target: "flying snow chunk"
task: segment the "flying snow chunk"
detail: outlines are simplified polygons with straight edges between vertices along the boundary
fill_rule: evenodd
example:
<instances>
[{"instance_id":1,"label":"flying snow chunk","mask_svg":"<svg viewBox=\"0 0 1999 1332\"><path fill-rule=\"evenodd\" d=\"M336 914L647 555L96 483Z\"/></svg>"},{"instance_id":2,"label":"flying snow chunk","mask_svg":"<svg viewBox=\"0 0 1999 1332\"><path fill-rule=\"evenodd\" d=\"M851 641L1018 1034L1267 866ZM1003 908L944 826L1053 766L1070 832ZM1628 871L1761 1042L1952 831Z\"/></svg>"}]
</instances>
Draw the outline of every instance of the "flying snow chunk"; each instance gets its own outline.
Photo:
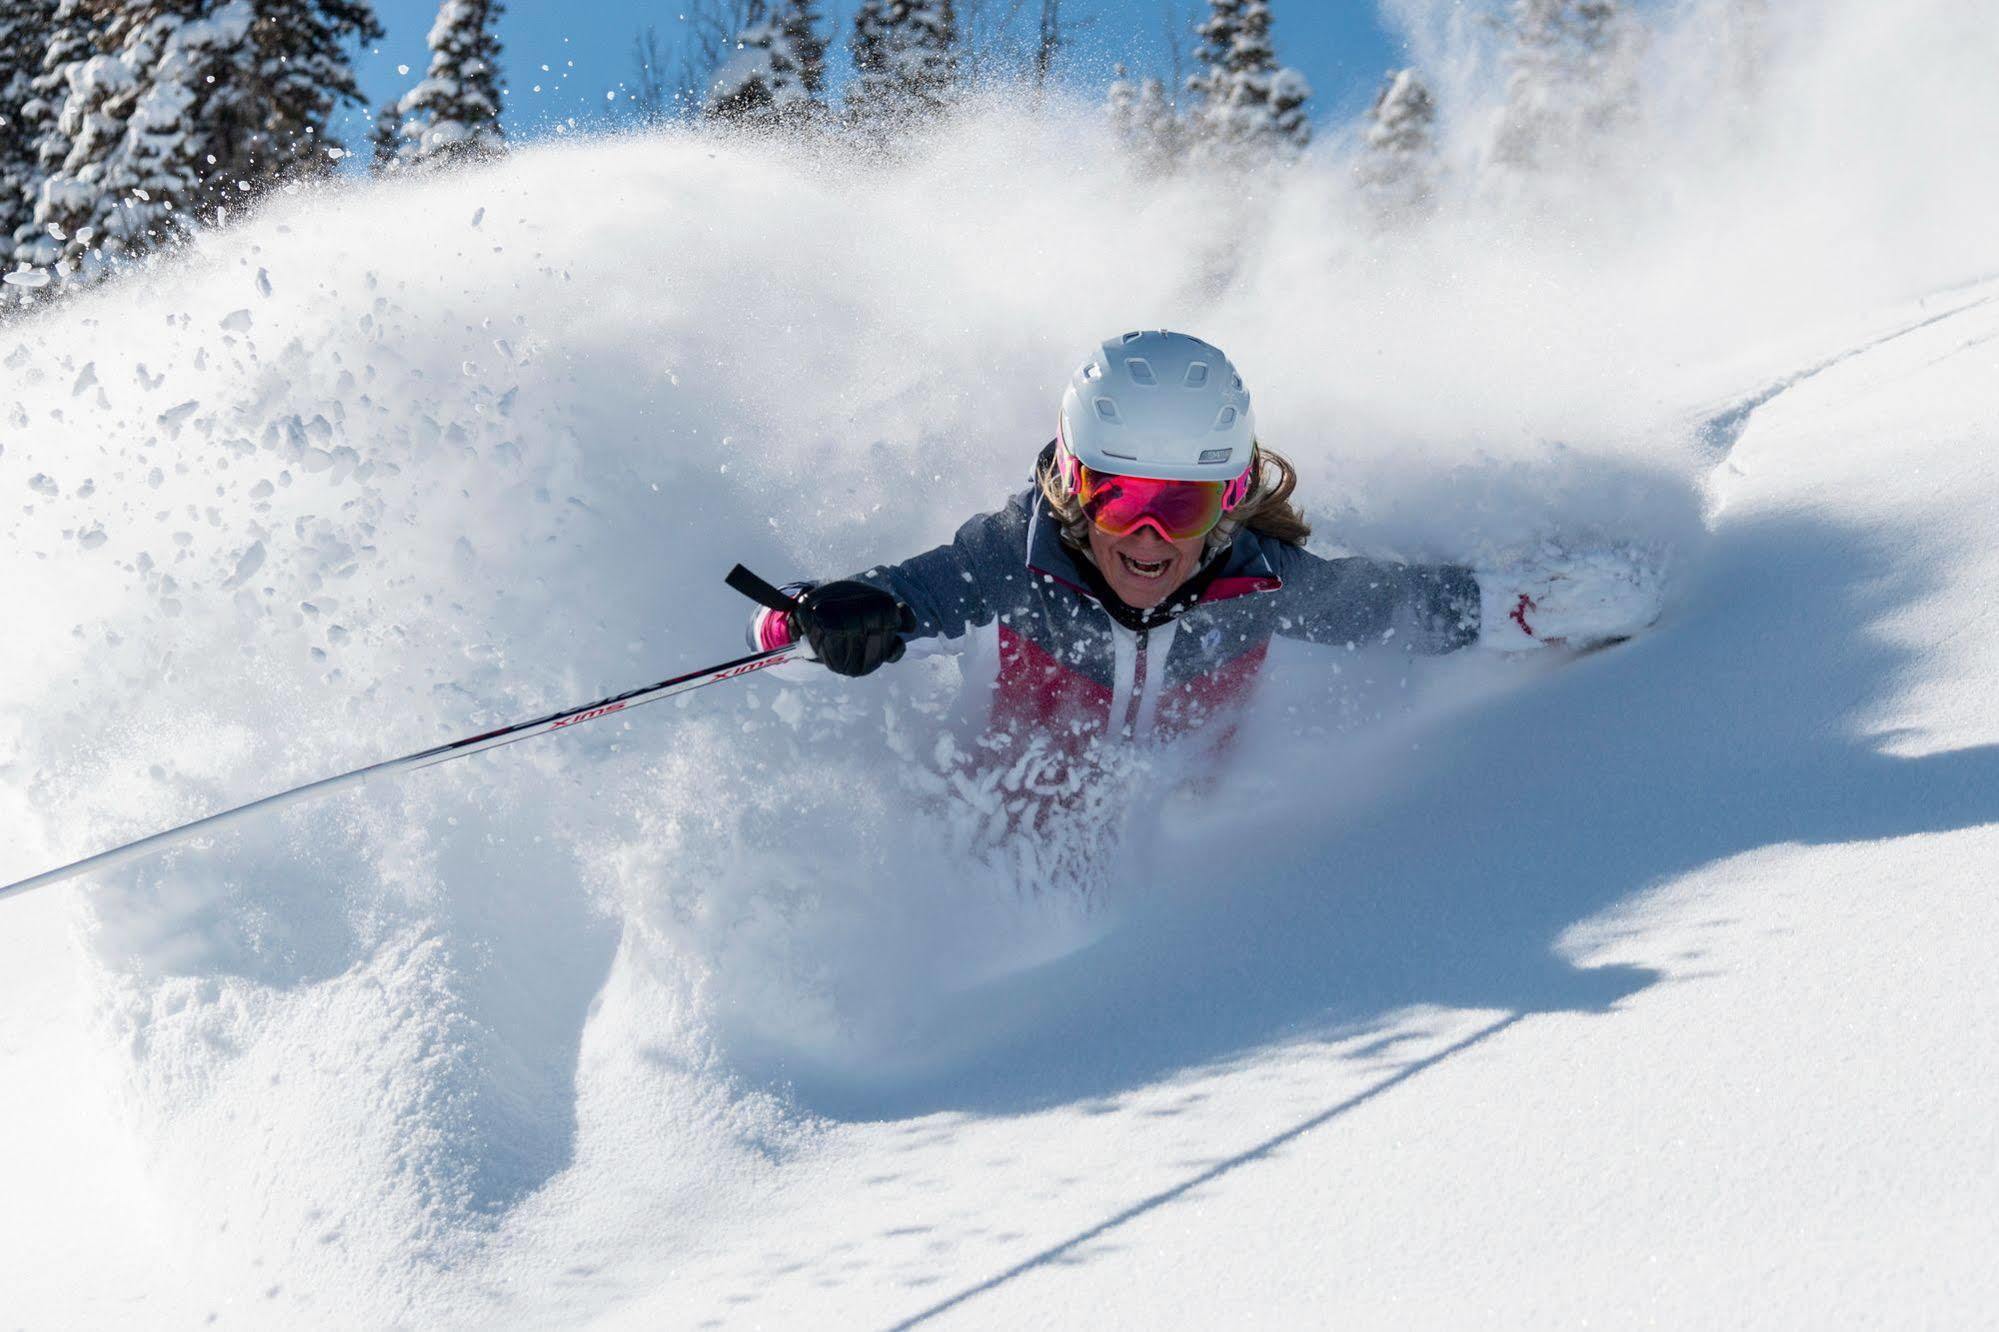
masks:
<instances>
[{"instance_id":1,"label":"flying snow chunk","mask_svg":"<svg viewBox=\"0 0 1999 1332\"><path fill-rule=\"evenodd\" d=\"M0 280L7 285L24 288L35 289L47 286L52 279L47 271L34 268L24 268L6 273Z\"/></svg>"},{"instance_id":2,"label":"flying snow chunk","mask_svg":"<svg viewBox=\"0 0 1999 1332\"><path fill-rule=\"evenodd\" d=\"M246 332L252 327L252 313L245 307L232 312L220 321L220 326L225 330L233 332Z\"/></svg>"},{"instance_id":3,"label":"flying snow chunk","mask_svg":"<svg viewBox=\"0 0 1999 1332\"><path fill-rule=\"evenodd\" d=\"M156 419L157 423L167 434L169 438L177 439L186 421L198 411L201 405L199 400L188 400L160 414Z\"/></svg>"},{"instance_id":4,"label":"flying snow chunk","mask_svg":"<svg viewBox=\"0 0 1999 1332\"><path fill-rule=\"evenodd\" d=\"M240 554L234 570L221 586L226 590L241 586L263 566L266 556L266 551L262 541L256 541Z\"/></svg>"}]
</instances>

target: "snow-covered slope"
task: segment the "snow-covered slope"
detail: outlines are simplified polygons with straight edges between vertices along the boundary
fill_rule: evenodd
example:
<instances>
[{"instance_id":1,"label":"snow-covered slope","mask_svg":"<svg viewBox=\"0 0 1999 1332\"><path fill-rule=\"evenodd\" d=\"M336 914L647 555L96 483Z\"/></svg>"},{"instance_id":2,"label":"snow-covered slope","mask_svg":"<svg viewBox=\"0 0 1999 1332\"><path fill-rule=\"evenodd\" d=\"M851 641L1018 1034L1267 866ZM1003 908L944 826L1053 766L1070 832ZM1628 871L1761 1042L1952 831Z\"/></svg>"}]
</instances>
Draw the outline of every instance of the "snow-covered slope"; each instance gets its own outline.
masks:
<instances>
[{"instance_id":1,"label":"snow-covered slope","mask_svg":"<svg viewBox=\"0 0 1999 1332\"><path fill-rule=\"evenodd\" d=\"M1713 543L1683 606L1660 635L1463 714L1384 790L1370 762L1371 800L1326 802L1357 756L1334 751L1292 756L1311 793L1213 815L1262 850L1246 851L1215 826L1183 827L1158 854L1168 864L1229 848L1237 883L1185 885L1090 950L964 1000L952 1022L1031 1012L1031 1027L929 1100L881 1102L806 1163L781 1209L692 1261L623 1321L885 1324L949 1314L971 1325L1215 1325L1557 1323L1778 1324L1975 1320L1999 1292L1985 1239L1999 1196L1999 1136L1989 1112L1999 1001L1988 960L1999 835L1999 710L1985 686L1999 668L1993 431L1999 283L1950 296L1951 317L1874 347L1768 401L1718 470ZM1309 816L1320 829L1303 851L1287 830Z\"/></svg>"},{"instance_id":2,"label":"snow-covered slope","mask_svg":"<svg viewBox=\"0 0 1999 1332\"><path fill-rule=\"evenodd\" d=\"M1552 532L1639 538L1674 556L1681 592L1654 635L1568 666L1467 657L1405 673L1395 659L1289 649L1225 778L1198 798L1137 772L1125 837L1086 872L979 851L977 802L938 800L935 701L949 678L917 663L862 683L760 680L315 806L96 881L0 903L0 1232L9 1313L22 1324L881 1325L945 1314L968 1324L1974 1321L1999 1293L1983 1240L1999 1202L1991 881L1999 856L1998 456L1999 259L1985 230L1996 149L1926 136L1984 84L1991 20L1940 3L1846 16L1773 79L1825 94L1735 155L1671 134L1608 226L1467 207L1402 246L1342 241L1340 173L1313 166L1231 198L1204 180L1136 181L1068 121L983 116L887 169L678 136L528 152L484 173L286 202L147 280L0 332L0 566L10 574L0 658L0 881L286 785L734 654L745 607L719 580L737 558L773 578L829 573L923 547L1020 482L1073 356L1125 325L1179 324L1226 345L1250 374L1267 438L1299 462L1322 546L1476 560Z\"/></svg>"}]
</instances>

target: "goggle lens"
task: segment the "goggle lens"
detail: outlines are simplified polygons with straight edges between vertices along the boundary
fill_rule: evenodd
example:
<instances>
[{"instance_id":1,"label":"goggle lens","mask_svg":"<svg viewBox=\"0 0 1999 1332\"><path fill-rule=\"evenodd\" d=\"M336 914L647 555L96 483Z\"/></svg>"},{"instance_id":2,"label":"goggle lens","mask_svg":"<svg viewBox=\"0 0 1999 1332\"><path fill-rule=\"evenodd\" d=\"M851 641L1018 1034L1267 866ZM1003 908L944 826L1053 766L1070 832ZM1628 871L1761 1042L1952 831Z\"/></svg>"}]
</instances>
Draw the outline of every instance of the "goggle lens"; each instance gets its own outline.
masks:
<instances>
[{"instance_id":1,"label":"goggle lens","mask_svg":"<svg viewBox=\"0 0 1999 1332\"><path fill-rule=\"evenodd\" d=\"M1099 529L1112 536L1127 536L1149 521L1171 541L1201 537L1213 530L1224 514L1224 495L1228 483L1144 478L1097 472L1079 465L1076 494L1084 512Z\"/></svg>"}]
</instances>

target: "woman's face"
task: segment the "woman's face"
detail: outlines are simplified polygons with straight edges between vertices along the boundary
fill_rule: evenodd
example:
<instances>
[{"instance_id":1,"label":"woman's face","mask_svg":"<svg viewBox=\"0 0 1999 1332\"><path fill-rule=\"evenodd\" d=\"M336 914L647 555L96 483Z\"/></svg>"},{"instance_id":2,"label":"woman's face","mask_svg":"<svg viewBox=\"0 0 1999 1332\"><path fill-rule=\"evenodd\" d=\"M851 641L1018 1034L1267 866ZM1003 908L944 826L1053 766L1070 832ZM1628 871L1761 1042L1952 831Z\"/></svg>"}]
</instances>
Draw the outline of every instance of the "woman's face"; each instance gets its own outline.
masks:
<instances>
[{"instance_id":1,"label":"woman's face","mask_svg":"<svg viewBox=\"0 0 1999 1332\"><path fill-rule=\"evenodd\" d=\"M1121 537L1112 537L1093 525L1087 533L1092 556L1110 586L1126 604L1138 610L1157 606L1183 585L1197 571L1206 538L1202 536L1170 541L1149 524Z\"/></svg>"}]
</instances>

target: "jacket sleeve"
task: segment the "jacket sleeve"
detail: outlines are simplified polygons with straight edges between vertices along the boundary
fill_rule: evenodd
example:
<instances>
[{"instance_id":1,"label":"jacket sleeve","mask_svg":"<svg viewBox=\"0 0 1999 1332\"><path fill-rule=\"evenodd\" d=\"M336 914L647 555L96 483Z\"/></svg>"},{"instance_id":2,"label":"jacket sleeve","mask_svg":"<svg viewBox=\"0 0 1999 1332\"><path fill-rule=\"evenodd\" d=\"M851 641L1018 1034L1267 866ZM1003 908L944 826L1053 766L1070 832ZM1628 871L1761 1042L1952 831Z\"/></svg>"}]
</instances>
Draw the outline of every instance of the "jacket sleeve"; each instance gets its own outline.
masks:
<instances>
[{"instance_id":1,"label":"jacket sleeve","mask_svg":"<svg viewBox=\"0 0 1999 1332\"><path fill-rule=\"evenodd\" d=\"M950 543L893 564L880 565L855 576L861 581L883 588L911 608L918 626L910 638L960 638L973 628L987 624L1020 599L1026 590L1025 547L1028 516L1018 497L1001 510L968 519Z\"/></svg>"},{"instance_id":2,"label":"jacket sleeve","mask_svg":"<svg viewBox=\"0 0 1999 1332\"><path fill-rule=\"evenodd\" d=\"M1470 569L1451 565L1409 565L1354 558L1326 559L1286 544L1273 560L1284 583L1279 595L1277 632L1280 636L1333 645L1399 644L1403 650L1423 654L1445 654L1472 644L1479 636L1481 609L1479 584Z\"/></svg>"}]
</instances>

